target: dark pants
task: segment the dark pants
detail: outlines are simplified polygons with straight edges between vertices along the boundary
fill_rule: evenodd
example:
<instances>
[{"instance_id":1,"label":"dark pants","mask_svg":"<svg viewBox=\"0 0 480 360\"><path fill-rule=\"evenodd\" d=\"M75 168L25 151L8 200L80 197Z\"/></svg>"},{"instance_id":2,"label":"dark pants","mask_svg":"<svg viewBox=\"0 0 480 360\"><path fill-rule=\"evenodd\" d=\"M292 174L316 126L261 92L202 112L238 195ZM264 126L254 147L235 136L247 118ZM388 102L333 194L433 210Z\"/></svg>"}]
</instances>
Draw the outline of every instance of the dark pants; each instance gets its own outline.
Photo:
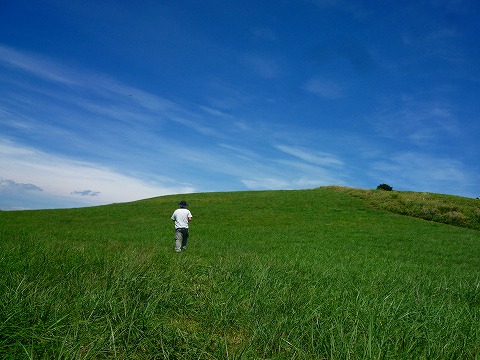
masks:
<instances>
[{"instance_id":1,"label":"dark pants","mask_svg":"<svg viewBox=\"0 0 480 360\"><path fill-rule=\"evenodd\" d=\"M175 249L176 251L180 251L185 249L187 245L187 241L189 236L188 228L178 228L177 230L176 228L175 239L176 243L175 245Z\"/></svg>"}]
</instances>

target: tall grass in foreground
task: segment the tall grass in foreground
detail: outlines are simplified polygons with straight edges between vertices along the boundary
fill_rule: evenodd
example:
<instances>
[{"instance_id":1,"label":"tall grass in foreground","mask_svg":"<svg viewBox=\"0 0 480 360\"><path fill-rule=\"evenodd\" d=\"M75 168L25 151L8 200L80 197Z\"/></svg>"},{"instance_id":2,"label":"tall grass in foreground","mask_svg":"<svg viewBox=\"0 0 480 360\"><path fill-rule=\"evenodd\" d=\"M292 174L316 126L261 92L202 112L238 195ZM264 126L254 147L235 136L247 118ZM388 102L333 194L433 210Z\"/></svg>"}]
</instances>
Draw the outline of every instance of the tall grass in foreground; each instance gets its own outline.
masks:
<instances>
[{"instance_id":1,"label":"tall grass in foreground","mask_svg":"<svg viewBox=\"0 0 480 360\"><path fill-rule=\"evenodd\" d=\"M391 214L367 207L361 200L334 189L323 188L315 190L194 194L187 197L194 218L188 252L177 254L173 252L173 232L170 217L179 199L170 196L129 203L82 209L15 212L0 212L0 259L1 263L0 294L0 358L89 359L94 358L143 359L302 359L385 358L440 359L478 358L480 353L480 232Z\"/></svg>"}]
</instances>

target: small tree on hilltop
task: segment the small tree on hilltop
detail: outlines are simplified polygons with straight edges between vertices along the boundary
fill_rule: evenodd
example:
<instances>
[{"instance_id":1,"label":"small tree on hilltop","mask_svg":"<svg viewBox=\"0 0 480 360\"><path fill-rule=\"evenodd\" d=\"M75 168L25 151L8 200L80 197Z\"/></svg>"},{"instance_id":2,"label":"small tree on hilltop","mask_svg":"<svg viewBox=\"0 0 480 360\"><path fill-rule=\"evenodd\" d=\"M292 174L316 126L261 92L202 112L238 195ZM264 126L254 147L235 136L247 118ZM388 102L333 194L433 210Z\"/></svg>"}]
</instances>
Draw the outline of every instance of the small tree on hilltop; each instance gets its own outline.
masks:
<instances>
[{"instance_id":1,"label":"small tree on hilltop","mask_svg":"<svg viewBox=\"0 0 480 360\"><path fill-rule=\"evenodd\" d=\"M377 186L377 190L392 191L393 189L392 187L386 184L381 184Z\"/></svg>"}]
</instances>

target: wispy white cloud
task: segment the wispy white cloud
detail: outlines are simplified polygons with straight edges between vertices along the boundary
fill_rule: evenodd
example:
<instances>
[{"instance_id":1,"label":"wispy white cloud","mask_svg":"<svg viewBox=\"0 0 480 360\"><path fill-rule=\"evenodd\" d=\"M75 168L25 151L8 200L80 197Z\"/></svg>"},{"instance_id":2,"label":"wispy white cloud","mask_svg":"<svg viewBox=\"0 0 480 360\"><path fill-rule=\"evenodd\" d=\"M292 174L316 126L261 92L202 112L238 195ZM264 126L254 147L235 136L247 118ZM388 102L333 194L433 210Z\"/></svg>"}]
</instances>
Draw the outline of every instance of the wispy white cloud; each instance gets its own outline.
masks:
<instances>
[{"instance_id":1,"label":"wispy white cloud","mask_svg":"<svg viewBox=\"0 0 480 360\"><path fill-rule=\"evenodd\" d=\"M432 71L427 66L421 78L423 79L430 76L435 76L447 79L463 79L469 81L476 79L478 80L475 70L468 59L469 57L465 50L458 46L458 39L462 37L453 29L440 29L427 34L403 34L403 41L407 46L412 48L422 56L410 57L405 59L400 63L408 76L411 76L411 69L420 64L421 67L423 63L430 63L435 64L442 63L442 68L445 69L440 76Z\"/></svg>"},{"instance_id":2,"label":"wispy white cloud","mask_svg":"<svg viewBox=\"0 0 480 360\"><path fill-rule=\"evenodd\" d=\"M22 70L35 75L45 80L60 83L66 85L73 85L77 83L69 75L64 73L65 69L49 59L28 53L19 51L12 48L0 45L0 61L12 68Z\"/></svg>"},{"instance_id":3,"label":"wispy white cloud","mask_svg":"<svg viewBox=\"0 0 480 360\"><path fill-rule=\"evenodd\" d=\"M318 96L325 99L333 100L343 98L345 95L346 90L344 85L342 85L337 81L330 80L322 78L316 77L309 80L304 84L303 89L308 92Z\"/></svg>"},{"instance_id":4,"label":"wispy white cloud","mask_svg":"<svg viewBox=\"0 0 480 360\"><path fill-rule=\"evenodd\" d=\"M67 158L67 154L74 154L72 161L79 158L90 159L98 167L113 169L126 167L130 173L137 172L148 178L161 178L174 177L178 163L208 166L210 153L201 146L208 138L213 143L219 140L224 142L227 134L248 131L247 126L220 108L190 105L190 108L157 95L121 83L104 75L87 72L73 71L62 65L35 55L3 47L0 53L0 68L6 64L12 68L29 74L20 81L15 78L7 79L12 86L4 86L4 95L0 101L0 124L12 135L9 139L22 138L26 144L30 138L35 141L36 151ZM171 187L172 191L189 190L193 188L189 183ZM64 194L70 197L72 192L95 187L77 186L66 190ZM28 65L17 67L15 61L18 56ZM187 145L194 153L176 151ZM106 198L109 193L102 190L97 198ZM30 83L30 76L36 77L35 83ZM56 76L58 70L62 76ZM170 178L167 182L175 182Z\"/></svg>"},{"instance_id":5,"label":"wispy white cloud","mask_svg":"<svg viewBox=\"0 0 480 360\"><path fill-rule=\"evenodd\" d=\"M220 109L207 106L200 106L199 109L203 111L205 113L211 116L228 120L233 120L234 118L235 117L231 115L224 111L220 110Z\"/></svg>"},{"instance_id":6,"label":"wispy white cloud","mask_svg":"<svg viewBox=\"0 0 480 360\"><path fill-rule=\"evenodd\" d=\"M224 143L219 143L219 146L223 149L227 150L232 156L240 158L247 161L251 161L260 157L259 154L256 153L250 149L242 147Z\"/></svg>"},{"instance_id":7,"label":"wispy white cloud","mask_svg":"<svg viewBox=\"0 0 480 360\"><path fill-rule=\"evenodd\" d=\"M343 185L346 183L340 179L341 175L327 174L327 172L315 171L308 173L305 172L305 168L294 163L282 162L284 171L283 173L278 173L274 170L272 174L268 172L264 173L253 173L241 181L248 188L252 190L291 189L299 189L312 188L330 185ZM298 170L296 172L292 172L294 168Z\"/></svg>"},{"instance_id":8,"label":"wispy white cloud","mask_svg":"<svg viewBox=\"0 0 480 360\"><path fill-rule=\"evenodd\" d=\"M334 168L321 166L310 163L281 159L276 161L287 174L290 179L290 188L301 188L308 184L308 187L316 186L315 187L327 185L343 185L349 182L349 173L347 168L335 166Z\"/></svg>"},{"instance_id":9,"label":"wispy white cloud","mask_svg":"<svg viewBox=\"0 0 480 360\"><path fill-rule=\"evenodd\" d=\"M229 108L215 106L201 106L191 109L145 91L121 84L115 80L98 74L71 72L63 68L61 77L55 75L56 68L50 66L47 73L40 70L44 60L33 55L14 52L26 60L31 59L29 65L16 69L52 82L69 83L69 89L44 85L47 98L39 108L54 120L45 125L38 115L28 120L28 134L52 139L52 144L59 149L55 154L47 150L23 147L17 143L3 142L3 153L14 150L15 154L4 157L2 170L16 181L34 181L45 189L45 193L69 199L74 198L93 204L124 201L171 193L192 192L196 187L190 184L188 176L181 176L181 183L173 184L180 164L184 164L185 172L206 171L238 183L231 187L241 187L241 179L251 172L252 167L264 167L253 151L246 151L246 147L232 145L229 141L239 133L254 133L247 124L228 113ZM203 136L201 144L211 138L210 145L205 149L198 143L184 143L183 134L192 137L191 133L190 129ZM66 145L65 151L102 159L101 161L78 162L77 157L58 155ZM142 173L142 179L164 178L164 182L150 182L126 175L127 172ZM287 182L275 182L265 179L263 184L266 188ZM212 145L218 141L223 144L221 153ZM121 173L116 169L122 168L122 164L129 164L128 170ZM3 117L5 126L11 126L10 118ZM29 90L21 95L27 103ZM27 108L39 107L37 98L37 104L32 102ZM132 144L136 150L133 155L128 149ZM50 113L53 98L55 111ZM23 89L28 88L28 83L22 83ZM240 161L232 164L233 157ZM171 175L170 180L166 177L161 173ZM202 187L208 189L207 180ZM231 93L238 100L237 93ZM148 171L147 167L157 169ZM57 145L56 139L62 139ZM15 66L13 61L8 66ZM181 147L186 151L178 151Z\"/></svg>"},{"instance_id":10,"label":"wispy white cloud","mask_svg":"<svg viewBox=\"0 0 480 360\"><path fill-rule=\"evenodd\" d=\"M281 189L290 189L290 182L283 178L276 178L267 176L247 179L242 180L242 182L248 189L255 190Z\"/></svg>"},{"instance_id":11,"label":"wispy white cloud","mask_svg":"<svg viewBox=\"0 0 480 360\"><path fill-rule=\"evenodd\" d=\"M436 192L454 194L460 194L468 192L468 188L475 182L474 177L463 163L457 160L446 157L441 158L422 153L410 152L405 152L392 155L387 161L379 161L372 163L372 168L376 175L395 188L403 190Z\"/></svg>"},{"instance_id":12,"label":"wispy white cloud","mask_svg":"<svg viewBox=\"0 0 480 360\"><path fill-rule=\"evenodd\" d=\"M342 166L343 162L336 156L332 154L324 152L319 152L314 150L310 150L298 147L289 146L285 145L277 145L276 148L281 151L285 153L307 162L320 166Z\"/></svg>"},{"instance_id":13,"label":"wispy white cloud","mask_svg":"<svg viewBox=\"0 0 480 360\"><path fill-rule=\"evenodd\" d=\"M381 136L394 139L406 139L415 145L424 146L438 141L445 136L449 138L460 135L460 130L457 118L448 103L444 102L423 100L409 96L405 96L391 104L385 104L373 119L372 125L378 132Z\"/></svg>"},{"instance_id":14,"label":"wispy white cloud","mask_svg":"<svg viewBox=\"0 0 480 360\"><path fill-rule=\"evenodd\" d=\"M278 59L271 56L256 54L246 54L243 58L244 63L252 69L259 75L264 78L269 79L278 78L281 74L281 68Z\"/></svg>"},{"instance_id":15,"label":"wispy white cloud","mask_svg":"<svg viewBox=\"0 0 480 360\"><path fill-rule=\"evenodd\" d=\"M297 189L318 187L333 184L342 185L346 183L349 175L344 163L339 157L333 154L301 147L282 145L274 145L273 148L279 151L268 161L263 162L257 156L256 166L250 166L242 175L242 182L250 189L256 190L267 189Z\"/></svg>"},{"instance_id":16,"label":"wispy white cloud","mask_svg":"<svg viewBox=\"0 0 480 360\"><path fill-rule=\"evenodd\" d=\"M32 191L33 187L43 190L44 196L59 197L72 200L88 195L89 200L84 203L88 205L104 204L108 203L130 201L173 193L190 193L196 191L193 187L178 185L166 185L153 181L147 181L127 175L92 162L79 161L69 158L42 152L30 147L25 147L19 144L2 140L0 144L0 177L6 179L12 179L2 183L23 191ZM96 189L86 191L78 189ZM25 184L32 184L33 184L27 188Z\"/></svg>"},{"instance_id":17,"label":"wispy white cloud","mask_svg":"<svg viewBox=\"0 0 480 360\"><path fill-rule=\"evenodd\" d=\"M22 71L48 82L43 84L36 82L35 86L31 86L26 78L20 82L15 79L15 83L3 97L14 98L17 105L19 101L26 103L30 101L28 96L36 96L35 101L36 107L42 106L42 102L38 98L38 91L42 88L42 96L47 101L40 110L46 111L53 106L51 99L56 100L57 113L64 114L67 118L72 119L72 113L77 114L86 112L104 120L108 119L129 124L149 126L153 124L174 122L178 126L183 126L204 135L219 136L219 132L198 117L196 113L179 104L159 96L147 92L141 89L126 85L104 75L92 72L74 70L47 58L0 45L0 63L18 71ZM22 91L21 96L14 92L15 86ZM63 87L68 84L68 88Z\"/></svg>"}]
</instances>

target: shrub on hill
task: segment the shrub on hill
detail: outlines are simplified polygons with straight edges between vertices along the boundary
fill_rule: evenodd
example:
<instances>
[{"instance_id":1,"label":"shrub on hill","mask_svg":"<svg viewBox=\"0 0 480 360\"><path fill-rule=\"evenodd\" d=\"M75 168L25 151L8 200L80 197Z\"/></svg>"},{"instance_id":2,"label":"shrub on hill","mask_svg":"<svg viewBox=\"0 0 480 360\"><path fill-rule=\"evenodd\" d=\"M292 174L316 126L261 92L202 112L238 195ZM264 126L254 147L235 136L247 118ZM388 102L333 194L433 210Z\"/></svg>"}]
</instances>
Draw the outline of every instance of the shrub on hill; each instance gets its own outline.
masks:
<instances>
[{"instance_id":1,"label":"shrub on hill","mask_svg":"<svg viewBox=\"0 0 480 360\"><path fill-rule=\"evenodd\" d=\"M387 184L381 184L377 186L377 190L392 191L393 189L392 187Z\"/></svg>"}]
</instances>

